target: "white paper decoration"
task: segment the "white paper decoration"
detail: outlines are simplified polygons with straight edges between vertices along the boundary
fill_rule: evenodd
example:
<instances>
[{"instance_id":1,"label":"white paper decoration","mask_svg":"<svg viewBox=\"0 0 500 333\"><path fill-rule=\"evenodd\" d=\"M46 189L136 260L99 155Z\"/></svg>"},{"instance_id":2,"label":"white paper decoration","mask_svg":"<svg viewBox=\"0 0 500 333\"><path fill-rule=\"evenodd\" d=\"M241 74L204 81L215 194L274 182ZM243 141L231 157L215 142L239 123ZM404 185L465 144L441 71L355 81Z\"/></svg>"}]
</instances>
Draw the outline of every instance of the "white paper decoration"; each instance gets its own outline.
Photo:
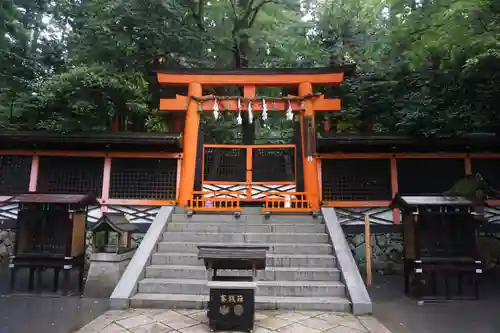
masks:
<instances>
[{"instance_id":1,"label":"white paper decoration","mask_svg":"<svg viewBox=\"0 0 500 333\"><path fill-rule=\"evenodd\" d=\"M253 122L253 113L251 100L250 102L249 100L247 112L248 114L248 118L249 124L252 124Z\"/></svg>"},{"instance_id":2,"label":"white paper decoration","mask_svg":"<svg viewBox=\"0 0 500 333\"><path fill-rule=\"evenodd\" d=\"M236 119L238 125L242 125L241 108L241 102L240 98L238 98L237 103L238 115Z\"/></svg>"},{"instance_id":3,"label":"white paper decoration","mask_svg":"<svg viewBox=\"0 0 500 333\"><path fill-rule=\"evenodd\" d=\"M220 114L219 111L219 105L216 98L215 100L214 98L213 113L214 119L216 120L218 119Z\"/></svg>"},{"instance_id":4,"label":"white paper decoration","mask_svg":"<svg viewBox=\"0 0 500 333\"><path fill-rule=\"evenodd\" d=\"M292 102L288 101L288 106L286 112L286 119L290 121L293 120L293 110L292 108L291 103Z\"/></svg>"},{"instance_id":5,"label":"white paper decoration","mask_svg":"<svg viewBox=\"0 0 500 333\"><path fill-rule=\"evenodd\" d=\"M268 112L266 103L265 99L262 99L262 120L265 122L266 121L268 117L268 113L266 112Z\"/></svg>"}]
</instances>

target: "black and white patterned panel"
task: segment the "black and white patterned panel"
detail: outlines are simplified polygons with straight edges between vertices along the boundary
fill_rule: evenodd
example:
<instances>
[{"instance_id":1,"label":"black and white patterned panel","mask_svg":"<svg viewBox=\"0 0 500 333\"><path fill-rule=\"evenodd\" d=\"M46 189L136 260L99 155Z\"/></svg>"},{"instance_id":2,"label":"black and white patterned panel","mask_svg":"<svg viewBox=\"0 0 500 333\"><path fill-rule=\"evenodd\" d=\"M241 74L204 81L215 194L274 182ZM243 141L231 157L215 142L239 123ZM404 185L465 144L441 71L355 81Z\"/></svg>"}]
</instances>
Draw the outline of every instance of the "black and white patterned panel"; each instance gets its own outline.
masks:
<instances>
[{"instance_id":1,"label":"black and white patterned panel","mask_svg":"<svg viewBox=\"0 0 500 333\"><path fill-rule=\"evenodd\" d=\"M8 196L0 196L0 220L8 220L17 219L18 212L19 208L17 203L5 202L12 197Z\"/></svg>"},{"instance_id":2,"label":"black and white patterned panel","mask_svg":"<svg viewBox=\"0 0 500 333\"><path fill-rule=\"evenodd\" d=\"M393 213L391 208L387 207L352 207L348 208L334 208L338 219L341 225L355 225L364 224L364 219L366 214L368 214L370 218L370 223L378 225L393 225Z\"/></svg>"},{"instance_id":3,"label":"black and white patterned panel","mask_svg":"<svg viewBox=\"0 0 500 333\"><path fill-rule=\"evenodd\" d=\"M136 224L143 223L152 223L154 220L161 207L159 206L135 206L113 205L109 205L107 211L108 212L119 213L123 213L128 220L132 223ZM89 207L87 222L90 223L95 223L101 218L102 214L101 208L97 206Z\"/></svg>"},{"instance_id":4,"label":"black and white patterned panel","mask_svg":"<svg viewBox=\"0 0 500 333\"><path fill-rule=\"evenodd\" d=\"M265 199L266 193L269 192L280 192L284 193L289 192L296 192L296 185L294 184L253 184L251 188L252 195L252 199Z\"/></svg>"},{"instance_id":5,"label":"black and white patterned panel","mask_svg":"<svg viewBox=\"0 0 500 333\"><path fill-rule=\"evenodd\" d=\"M235 198L238 194L229 194L226 192L238 192L242 193L238 196L242 199L246 199L246 190L247 188L245 184L203 184L203 192L214 192L212 193L208 193L203 196L207 198L213 197L216 198ZM222 192L219 194L216 192Z\"/></svg>"},{"instance_id":6,"label":"black and white patterned panel","mask_svg":"<svg viewBox=\"0 0 500 333\"><path fill-rule=\"evenodd\" d=\"M490 206L485 208L485 216L488 220L489 223L500 223L500 206Z\"/></svg>"}]
</instances>

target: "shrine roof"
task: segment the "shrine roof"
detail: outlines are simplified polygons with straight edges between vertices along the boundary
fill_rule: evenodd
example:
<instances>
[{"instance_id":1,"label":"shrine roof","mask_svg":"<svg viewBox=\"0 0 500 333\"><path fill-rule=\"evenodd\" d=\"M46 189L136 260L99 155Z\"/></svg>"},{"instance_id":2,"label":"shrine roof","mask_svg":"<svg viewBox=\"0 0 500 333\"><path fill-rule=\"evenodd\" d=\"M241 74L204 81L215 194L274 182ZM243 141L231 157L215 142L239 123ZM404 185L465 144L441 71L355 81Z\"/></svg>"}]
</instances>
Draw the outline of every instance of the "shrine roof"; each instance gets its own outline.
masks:
<instances>
[{"instance_id":1,"label":"shrine roof","mask_svg":"<svg viewBox=\"0 0 500 333\"><path fill-rule=\"evenodd\" d=\"M318 139L318 152L321 153L426 153L445 153L490 152L500 152L500 137L493 133L473 133L460 136L420 137L414 137L401 135L381 134L357 134L336 133L332 134L327 134Z\"/></svg>"},{"instance_id":2,"label":"shrine roof","mask_svg":"<svg viewBox=\"0 0 500 333\"><path fill-rule=\"evenodd\" d=\"M98 204L98 203L95 197L91 195L79 194L55 194L33 193L28 193L26 194L22 194L12 197L6 201L8 202L19 203L29 203L52 204L70 204L93 205Z\"/></svg>"},{"instance_id":3,"label":"shrine roof","mask_svg":"<svg viewBox=\"0 0 500 333\"><path fill-rule=\"evenodd\" d=\"M394 208L414 207L421 206L471 206L472 202L468 199L464 197L456 196L432 195L434 196L404 196L396 195L389 207Z\"/></svg>"},{"instance_id":4,"label":"shrine roof","mask_svg":"<svg viewBox=\"0 0 500 333\"><path fill-rule=\"evenodd\" d=\"M46 149L95 150L134 151L177 152L181 152L180 134L164 133L121 132L86 132L64 133L41 131L0 131L0 149Z\"/></svg>"},{"instance_id":5,"label":"shrine roof","mask_svg":"<svg viewBox=\"0 0 500 333\"><path fill-rule=\"evenodd\" d=\"M108 229L108 227L116 232L138 232L138 228L133 224L129 222L129 221L123 213L115 213L105 212L100 219L89 228L88 231L95 231L104 230Z\"/></svg>"}]
</instances>

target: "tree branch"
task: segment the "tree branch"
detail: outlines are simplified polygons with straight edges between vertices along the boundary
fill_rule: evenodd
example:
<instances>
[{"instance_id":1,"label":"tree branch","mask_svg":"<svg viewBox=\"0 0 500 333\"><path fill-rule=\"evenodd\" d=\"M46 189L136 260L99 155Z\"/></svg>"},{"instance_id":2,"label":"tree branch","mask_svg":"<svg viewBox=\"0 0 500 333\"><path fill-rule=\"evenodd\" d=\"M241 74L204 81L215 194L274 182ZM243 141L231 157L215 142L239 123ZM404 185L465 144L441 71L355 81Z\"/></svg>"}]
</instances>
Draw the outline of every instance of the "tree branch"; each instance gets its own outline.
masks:
<instances>
[{"instance_id":1,"label":"tree branch","mask_svg":"<svg viewBox=\"0 0 500 333\"><path fill-rule=\"evenodd\" d=\"M271 3L280 3L276 0L265 0L261 2L261 3L254 7L249 11L249 15L251 15L250 22L249 20L248 28L251 28L253 25L259 12L262 8L265 5Z\"/></svg>"},{"instance_id":2,"label":"tree branch","mask_svg":"<svg viewBox=\"0 0 500 333\"><path fill-rule=\"evenodd\" d=\"M196 23L198 27L201 31L205 31L205 28L203 24L204 0L198 0L198 8L196 8L194 0L190 0L188 6L193 17L196 21Z\"/></svg>"}]
</instances>

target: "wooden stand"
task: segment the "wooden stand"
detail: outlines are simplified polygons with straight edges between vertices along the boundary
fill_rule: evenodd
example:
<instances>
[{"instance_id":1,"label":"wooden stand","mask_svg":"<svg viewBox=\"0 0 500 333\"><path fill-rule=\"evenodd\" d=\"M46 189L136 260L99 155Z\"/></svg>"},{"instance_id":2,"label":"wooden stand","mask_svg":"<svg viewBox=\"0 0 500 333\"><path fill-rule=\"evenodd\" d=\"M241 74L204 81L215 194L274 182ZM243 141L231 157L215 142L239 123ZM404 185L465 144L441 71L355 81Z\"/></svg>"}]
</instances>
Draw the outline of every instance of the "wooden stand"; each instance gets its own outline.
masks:
<instances>
[{"instance_id":1,"label":"wooden stand","mask_svg":"<svg viewBox=\"0 0 500 333\"><path fill-rule=\"evenodd\" d=\"M472 210L472 202L464 198L456 197L430 196L426 197L396 196L393 201L393 207L402 209L403 216L405 294L421 300L478 299L478 279L482 272L482 264L476 253L476 231L478 223Z\"/></svg>"},{"instance_id":2,"label":"wooden stand","mask_svg":"<svg viewBox=\"0 0 500 333\"><path fill-rule=\"evenodd\" d=\"M63 280L62 293L67 294L69 287L70 271L75 268L79 270L79 292L83 290L84 261L85 257L85 223L87 215L87 205L98 204L94 197L82 195L37 194L31 193L14 197L11 201L18 203L20 208L17 220L17 226L14 254L11 258L10 271L11 271L10 286L12 292L15 288L17 270L24 268L29 268L29 274L28 291L34 291L34 277L36 272L38 289L42 288L42 274L44 270L54 269L53 291L56 292L59 288L59 274L63 270Z\"/></svg>"},{"instance_id":3,"label":"wooden stand","mask_svg":"<svg viewBox=\"0 0 500 333\"><path fill-rule=\"evenodd\" d=\"M255 316L255 290L257 287L256 274L257 270L265 269L266 261L266 253L269 247L210 247L200 246L198 257L204 260L208 276L208 286L210 289L209 307L208 314L210 331L223 331L234 330L239 331L252 332L254 326ZM217 269L234 270L252 270L252 276L223 276L217 275Z\"/></svg>"}]
</instances>

